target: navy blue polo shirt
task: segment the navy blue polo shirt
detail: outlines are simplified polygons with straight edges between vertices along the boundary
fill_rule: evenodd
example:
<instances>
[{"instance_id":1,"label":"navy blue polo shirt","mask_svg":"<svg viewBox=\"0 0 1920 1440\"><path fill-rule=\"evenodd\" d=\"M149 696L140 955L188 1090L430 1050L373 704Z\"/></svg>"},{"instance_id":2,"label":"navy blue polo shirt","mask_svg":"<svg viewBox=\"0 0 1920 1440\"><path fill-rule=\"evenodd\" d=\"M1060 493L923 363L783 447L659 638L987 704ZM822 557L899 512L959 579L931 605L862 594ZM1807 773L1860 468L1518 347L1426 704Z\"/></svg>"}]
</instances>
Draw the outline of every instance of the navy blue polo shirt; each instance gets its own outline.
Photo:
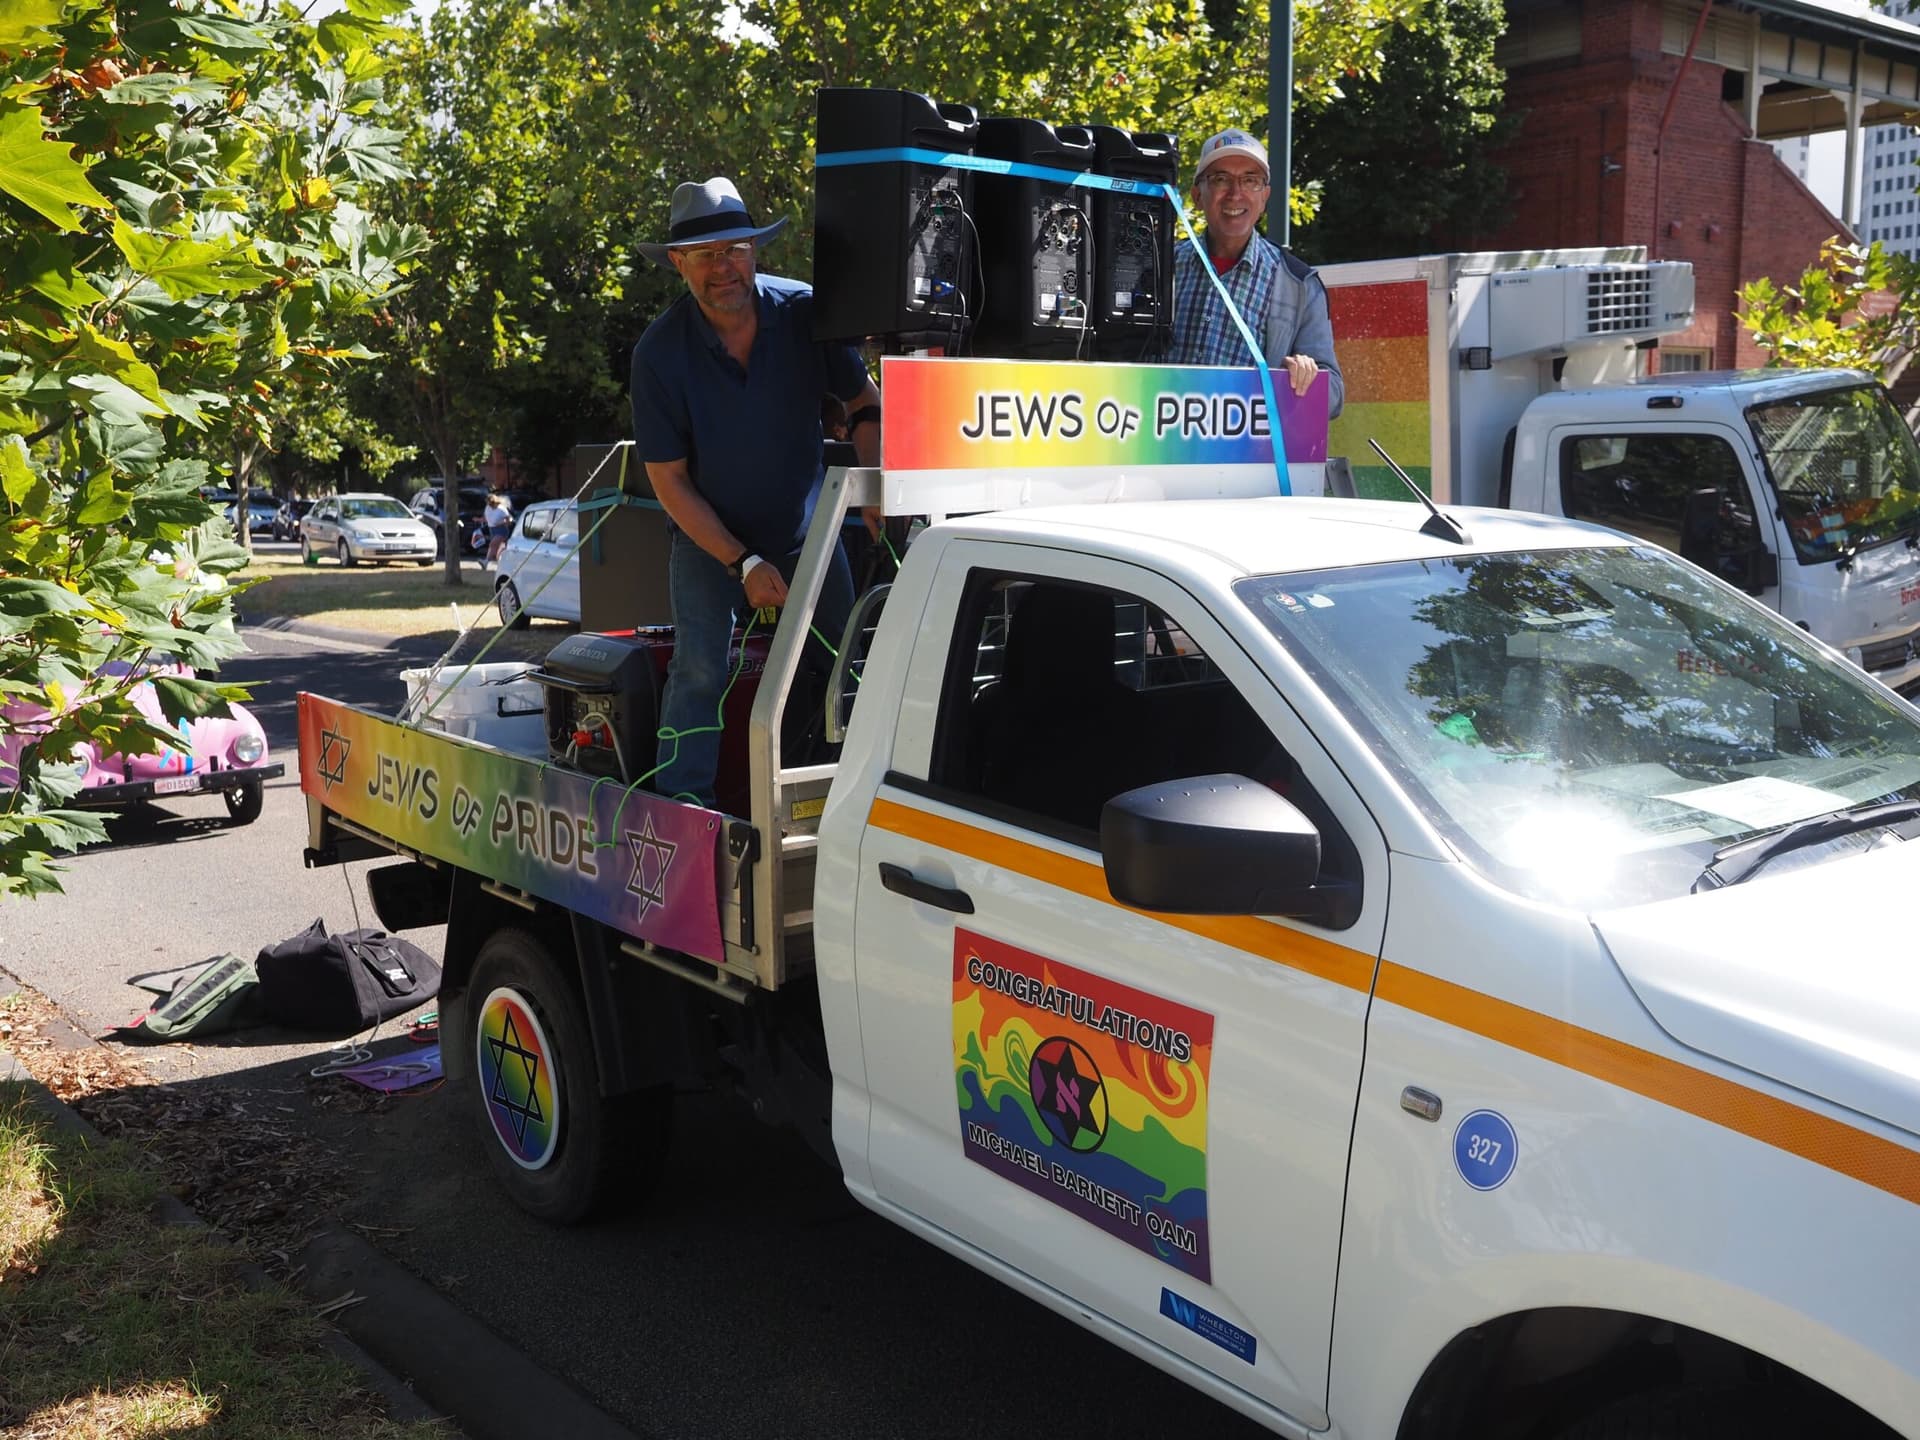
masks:
<instances>
[{"instance_id":1,"label":"navy blue polo shirt","mask_svg":"<svg viewBox=\"0 0 1920 1440\"><path fill-rule=\"evenodd\" d=\"M814 342L811 333L812 290L807 284L771 275L757 275L758 327L745 371L729 354L690 293L682 295L647 328L633 351L631 389L638 458L655 464L686 458L693 484L727 526L750 549L771 558L787 554L800 544L823 471L820 408L827 391L847 401L859 394L870 378L857 351L847 344Z\"/></svg>"}]
</instances>

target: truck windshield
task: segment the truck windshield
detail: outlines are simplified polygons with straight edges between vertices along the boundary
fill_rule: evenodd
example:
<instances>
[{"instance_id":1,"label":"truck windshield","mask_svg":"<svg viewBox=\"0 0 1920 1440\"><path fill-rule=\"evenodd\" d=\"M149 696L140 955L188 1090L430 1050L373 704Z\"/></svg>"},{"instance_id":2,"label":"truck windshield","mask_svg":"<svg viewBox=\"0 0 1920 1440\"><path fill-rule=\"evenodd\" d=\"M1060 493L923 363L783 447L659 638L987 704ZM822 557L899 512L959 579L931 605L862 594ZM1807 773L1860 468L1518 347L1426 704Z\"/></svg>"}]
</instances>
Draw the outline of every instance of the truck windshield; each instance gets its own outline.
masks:
<instances>
[{"instance_id":1,"label":"truck windshield","mask_svg":"<svg viewBox=\"0 0 1920 1440\"><path fill-rule=\"evenodd\" d=\"M1801 819L1876 800L1920 797L1920 723L1902 703L1771 613L1728 594L1654 546L1482 555L1242 580L1236 593L1306 669L1466 859L1504 887L1543 901L1600 908L1684 894L1720 846ZM1768 870L1833 858L1818 847ZM1845 842L1863 846L1885 836L1876 831Z\"/></svg>"},{"instance_id":2,"label":"truck windshield","mask_svg":"<svg viewBox=\"0 0 1920 1440\"><path fill-rule=\"evenodd\" d=\"M1747 409L1748 419L1764 458L1798 557L1804 564L1840 559L1862 549L1911 534L1920 526L1920 453L1910 432L1879 386L1860 386L1811 394Z\"/></svg>"}]
</instances>

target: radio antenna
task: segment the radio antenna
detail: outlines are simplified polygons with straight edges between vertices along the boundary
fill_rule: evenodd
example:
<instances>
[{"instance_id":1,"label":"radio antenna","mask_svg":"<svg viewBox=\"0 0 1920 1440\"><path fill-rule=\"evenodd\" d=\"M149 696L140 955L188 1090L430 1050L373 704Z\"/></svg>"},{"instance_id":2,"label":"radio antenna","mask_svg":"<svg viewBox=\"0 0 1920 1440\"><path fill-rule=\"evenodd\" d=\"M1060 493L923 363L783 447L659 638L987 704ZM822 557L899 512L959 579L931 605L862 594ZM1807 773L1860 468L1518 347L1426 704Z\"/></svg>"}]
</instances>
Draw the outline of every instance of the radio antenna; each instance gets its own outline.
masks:
<instances>
[{"instance_id":1,"label":"radio antenna","mask_svg":"<svg viewBox=\"0 0 1920 1440\"><path fill-rule=\"evenodd\" d=\"M1369 444L1385 462L1392 472L1430 513L1430 518L1421 526L1420 533L1436 538L1460 544L1472 543L1467 529L1456 520L1440 511L1429 497L1376 439L1369 437Z\"/></svg>"}]
</instances>

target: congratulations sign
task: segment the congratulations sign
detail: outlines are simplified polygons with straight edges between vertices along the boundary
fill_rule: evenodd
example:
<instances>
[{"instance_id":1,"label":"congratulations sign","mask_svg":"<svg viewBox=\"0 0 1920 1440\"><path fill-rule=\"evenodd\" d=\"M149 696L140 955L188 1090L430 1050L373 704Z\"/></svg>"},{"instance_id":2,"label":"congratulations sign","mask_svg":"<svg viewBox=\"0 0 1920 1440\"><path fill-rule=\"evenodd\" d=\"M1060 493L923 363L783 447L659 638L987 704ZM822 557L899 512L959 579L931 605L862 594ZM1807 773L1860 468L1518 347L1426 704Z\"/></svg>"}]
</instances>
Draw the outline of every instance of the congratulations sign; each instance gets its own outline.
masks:
<instances>
[{"instance_id":1,"label":"congratulations sign","mask_svg":"<svg viewBox=\"0 0 1920 1440\"><path fill-rule=\"evenodd\" d=\"M298 698L301 789L341 816L417 851L539 896L636 937L717 963L725 959L720 930L716 868L722 815L513 754L466 744L304 692Z\"/></svg>"},{"instance_id":2,"label":"congratulations sign","mask_svg":"<svg viewBox=\"0 0 1920 1440\"><path fill-rule=\"evenodd\" d=\"M957 1089L963 1149L968 1158L1191 1276L1210 1283L1206 1185L1207 1103L1213 1019L1204 1013L964 930L955 930L953 1019Z\"/></svg>"},{"instance_id":3,"label":"congratulations sign","mask_svg":"<svg viewBox=\"0 0 1920 1440\"><path fill-rule=\"evenodd\" d=\"M888 472L1188 466L1235 467L1274 466L1273 425L1256 370L1217 367L1029 362L985 359L890 357L881 361L886 413L882 436L883 466ZM1305 396L1294 396L1283 375L1276 376L1287 463L1323 464L1327 453L1327 380L1318 377Z\"/></svg>"}]
</instances>

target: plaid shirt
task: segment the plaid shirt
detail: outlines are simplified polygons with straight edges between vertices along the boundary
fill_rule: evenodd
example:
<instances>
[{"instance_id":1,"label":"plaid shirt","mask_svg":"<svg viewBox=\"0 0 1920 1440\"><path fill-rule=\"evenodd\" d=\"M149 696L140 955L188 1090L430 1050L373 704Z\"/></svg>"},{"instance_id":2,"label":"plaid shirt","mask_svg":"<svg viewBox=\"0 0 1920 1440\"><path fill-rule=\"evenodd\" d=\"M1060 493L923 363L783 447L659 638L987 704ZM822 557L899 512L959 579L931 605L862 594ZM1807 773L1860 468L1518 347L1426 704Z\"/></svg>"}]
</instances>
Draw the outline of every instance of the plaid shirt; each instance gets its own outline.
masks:
<instances>
[{"instance_id":1,"label":"plaid shirt","mask_svg":"<svg viewBox=\"0 0 1920 1440\"><path fill-rule=\"evenodd\" d=\"M1207 273L1212 261L1192 241L1177 245L1174 260L1174 316L1164 360L1169 364L1250 366L1255 362ZM1262 236L1254 234L1238 261L1219 277L1257 344L1262 343L1274 282L1280 267L1280 251Z\"/></svg>"}]
</instances>

